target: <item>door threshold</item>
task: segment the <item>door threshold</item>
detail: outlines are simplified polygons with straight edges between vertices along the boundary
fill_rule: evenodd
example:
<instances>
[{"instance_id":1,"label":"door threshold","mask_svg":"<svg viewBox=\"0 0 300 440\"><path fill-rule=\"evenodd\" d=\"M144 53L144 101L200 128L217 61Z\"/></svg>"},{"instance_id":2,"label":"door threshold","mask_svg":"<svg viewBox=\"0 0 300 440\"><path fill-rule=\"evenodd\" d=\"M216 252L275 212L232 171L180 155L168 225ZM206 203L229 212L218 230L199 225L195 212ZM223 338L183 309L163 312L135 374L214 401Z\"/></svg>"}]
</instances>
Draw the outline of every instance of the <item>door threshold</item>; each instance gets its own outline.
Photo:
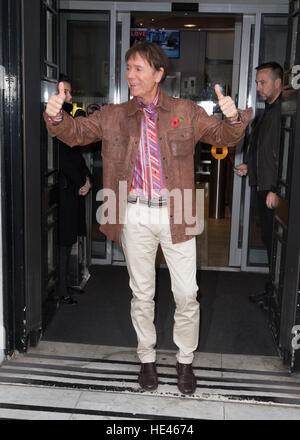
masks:
<instances>
[{"instance_id":1,"label":"door threshold","mask_svg":"<svg viewBox=\"0 0 300 440\"><path fill-rule=\"evenodd\" d=\"M252 356L215 353L196 352L193 364L198 381L196 392L190 396L183 396L177 388L176 355L175 350L157 350L157 365L159 377L159 388L153 392L146 392L140 389L137 379L140 367L135 349L127 347L102 346L50 341L41 341L37 348L32 348L25 354L4 362L0 369L0 396L10 396L10 405L20 403L20 388L23 396L28 396L28 400L21 403L31 405L26 409L51 412L59 411L70 414L77 413L77 417L117 417L142 419L169 418L210 419L239 418L258 419L299 418L300 410L300 399L299 395L300 375L290 375L289 370L277 356ZM44 406L39 398L39 408L32 407L33 387L40 394L51 390L52 400L55 392L58 401L49 408L49 399L45 396ZM81 394L84 398L76 408L69 407L71 392L76 402ZM69 397L64 402L60 399L66 396L66 389ZM113 401L115 405L106 404Z\"/></svg>"}]
</instances>

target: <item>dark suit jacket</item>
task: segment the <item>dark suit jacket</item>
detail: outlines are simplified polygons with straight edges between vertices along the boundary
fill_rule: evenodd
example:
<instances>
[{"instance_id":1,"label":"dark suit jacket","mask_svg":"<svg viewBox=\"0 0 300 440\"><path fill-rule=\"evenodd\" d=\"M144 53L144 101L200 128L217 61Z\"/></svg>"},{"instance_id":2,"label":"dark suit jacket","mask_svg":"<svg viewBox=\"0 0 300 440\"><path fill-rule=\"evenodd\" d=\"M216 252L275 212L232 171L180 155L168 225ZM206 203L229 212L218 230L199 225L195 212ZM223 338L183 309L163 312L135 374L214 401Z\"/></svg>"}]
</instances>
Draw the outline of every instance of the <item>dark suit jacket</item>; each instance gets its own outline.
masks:
<instances>
[{"instance_id":1,"label":"dark suit jacket","mask_svg":"<svg viewBox=\"0 0 300 440\"><path fill-rule=\"evenodd\" d=\"M78 190L85 184L87 175L91 180L91 175L81 154L80 147L75 147L71 148L60 141L59 144L59 244L62 246L69 246L76 242L78 236L86 235L85 202L85 196L78 196ZM70 114L73 105L64 103L63 109ZM82 110L78 110L74 117L86 115Z\"/></svg>"}]
</instances>

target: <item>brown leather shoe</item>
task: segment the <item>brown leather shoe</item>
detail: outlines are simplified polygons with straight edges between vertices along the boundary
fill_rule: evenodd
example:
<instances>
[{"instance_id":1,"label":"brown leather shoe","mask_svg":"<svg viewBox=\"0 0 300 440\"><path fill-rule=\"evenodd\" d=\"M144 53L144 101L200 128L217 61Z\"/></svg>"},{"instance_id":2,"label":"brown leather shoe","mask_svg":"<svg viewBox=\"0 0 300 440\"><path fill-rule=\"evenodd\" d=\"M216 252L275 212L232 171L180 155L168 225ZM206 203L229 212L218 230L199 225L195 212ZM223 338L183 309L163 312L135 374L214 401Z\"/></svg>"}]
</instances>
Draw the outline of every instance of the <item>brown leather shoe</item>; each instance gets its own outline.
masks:
<instances>
[{"instance_id":1,"label":"brown leather shoe","mask_svg":"<svg viewBox=\"0 0 300 440\"><path fill-rule=\"evenodd\" d=\"M157 389L158 385L158 378L156 368L156 364L157 363L154 362L150 363L141 363L141 368L140 373L138 378L139 384L143 390L149 391L153 391Z\"/></svg>"},{"instance_id":2,"label":"brown leather shoe","mask_svg":"<svg viewBox=\"0 0 300 440\"><path fill-rule=\"evenodd\" d=\"M192 364L184 364L177 362L176 369L177 369L178 379L178 387L181 393L186 394L192 394L195 392L197 383L196 380L192 367Z\"/></svg>"}]
</instances>

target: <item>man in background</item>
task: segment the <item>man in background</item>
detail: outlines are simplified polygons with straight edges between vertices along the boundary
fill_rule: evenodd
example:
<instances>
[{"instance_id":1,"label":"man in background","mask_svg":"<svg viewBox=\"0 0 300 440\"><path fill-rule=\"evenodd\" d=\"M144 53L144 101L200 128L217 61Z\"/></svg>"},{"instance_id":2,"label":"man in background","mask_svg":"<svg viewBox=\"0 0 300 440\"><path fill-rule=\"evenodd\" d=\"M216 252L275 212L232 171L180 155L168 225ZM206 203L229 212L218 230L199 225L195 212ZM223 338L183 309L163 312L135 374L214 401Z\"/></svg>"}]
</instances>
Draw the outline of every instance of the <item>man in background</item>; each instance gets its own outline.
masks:
<instances>
[{"instance_id":1,"label":"man in background","mask_svg":"<svg viewBox=\"0 0 300 440\"><path fill-rule=\"evenodd\" d=\"M265 103L265 111L254 121L245 163L236 166L237 170L235 172L240 176L249 175L249 183L252 188L254 199L257 203L261 229L261 238L267 250L269 268L271 264L272 241L274 208L278 207L279 199L277 192L280 137L281 119L281 110L283 75L283 69L277 62L270 62L259 65L256 69L257 71L256 78L257 92L260 97ZM262 304L264 308L268 308L268 302L271 285L271 280L269 276L263 293L250 295L249 299L253 302Z\"/></svg>"},{"instance_id":2,"label":"man in background","mask_svg":"<svg viewBox=\"0 0 300 440\"><path fill-rule=\"evenodd\" d=\"M89 192L91 185L90 181L91 175L82 155L79 147L71 148L59 140L58 155L59 153L59 209L58 217L60 258L59 273L59 281L58 290L61 303L73 304L77 303L72 294L70 283L70 257L73 244L76 243L78 237L86 235L85 197ZM73 109L70 78L65 75L61 74L59 80L64 84L64 101L63 108L70 116ZM85 116L85 111L78 108L73 117Z\"/></svg>"}]
</instances>

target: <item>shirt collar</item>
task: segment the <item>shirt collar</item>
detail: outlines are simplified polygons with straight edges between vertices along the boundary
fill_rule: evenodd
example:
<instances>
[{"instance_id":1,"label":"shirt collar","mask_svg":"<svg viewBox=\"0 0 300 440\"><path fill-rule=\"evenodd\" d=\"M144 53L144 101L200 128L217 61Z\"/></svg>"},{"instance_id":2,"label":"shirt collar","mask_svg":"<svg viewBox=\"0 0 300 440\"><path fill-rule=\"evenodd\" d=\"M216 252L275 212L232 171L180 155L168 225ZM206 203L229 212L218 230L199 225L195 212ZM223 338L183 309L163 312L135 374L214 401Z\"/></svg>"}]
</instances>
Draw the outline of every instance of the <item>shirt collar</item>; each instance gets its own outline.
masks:
<instances>
[{"instance_id":1,"label":"shirt collar","mask_svg":"<svg viewBox=\"0 0 300 440\"><path fill-rule=\"evenodd\" d=\"M171 100L172 98L165 94L162 89L159 88L159 100L156 107L161 108L166 111L171 111ZM137 98L136 96L128 102L129 106L128 109L128 116L130 116L137 112L137 111L141 110L141 108L138 103Z\"/></svg>"},{"instance_id":2,"label":"shirt collar","mask_svg":"<svg viewBox=\"0 0 300 440\"><path fill-rule=\"evenodd\" d=\"M154 100L149 104L145 104L141 99L137 97L137 101L139 106L142 108L144 108L149 111L153 111L157 105L159 101L160 97L160 89L158 89L158 91Z\"/></svg>"}]
</instances>

